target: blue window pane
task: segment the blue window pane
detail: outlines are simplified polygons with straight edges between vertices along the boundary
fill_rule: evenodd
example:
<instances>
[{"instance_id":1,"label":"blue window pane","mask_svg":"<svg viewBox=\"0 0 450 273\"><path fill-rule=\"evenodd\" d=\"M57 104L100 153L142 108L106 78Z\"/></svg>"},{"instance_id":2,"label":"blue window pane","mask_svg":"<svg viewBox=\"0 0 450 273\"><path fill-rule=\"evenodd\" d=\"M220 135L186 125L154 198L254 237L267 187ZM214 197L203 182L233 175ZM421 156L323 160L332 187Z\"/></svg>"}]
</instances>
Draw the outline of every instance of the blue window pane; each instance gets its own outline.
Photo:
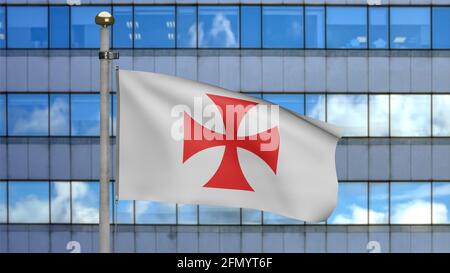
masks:
<instances>
[{"instance_id":1,"label":"blue window pane","mask_svg":"<svg viewBox=\"0 0 450 273\"><path fill-rule=\"evenodd\" d=\"M365 7L327 7L327 48L367 48L367 11Z\"/></svg>"},{"instance_id":2,"label":"blue window pane","mask_svg":"<svg viewBox=\"0 0 450 273\"><path fill-rule=\"evenodd\" d=\"M325 48L325 7L317 7L309 6L305 8L305 16L306 14L305 23L305 44L306 48Z\"/></svg>"},{"instance_id":3,"label":"blue window pane","mask_svg":"<svg viewBox=\"0 0 450 273\"><path fill-rule=\"evenodd\" d=\"M239 7L233 6L199 6L198 11L198 15L199 19L198 26L199 47L204 48L235 48L239 47L239 39L240 35L239 30Z\"/></svg>"},{"instance_id":4,"label":"blue window pane","mask_svg":"<svg viewBox=\"0 0 450 273\"><path fill-rule=\"evenodd\" d=\"M403 49L416 48L430 48L430 8L420 7L392 7L390 11L390 44L391 48Z\"/></svg>"},{"instance_id":5,"label":"blue window pane","mask_svg":"<svg viewBox=\"0 0 450 273\"><path fill-rule=\"evenodd\" d=\"M159 202L145 201L136 201L135 204L136 224L176 224L176 204Z\"/></svg>"},{"instance_id":6,"label":"blue window pane","mask_svg":"<svg viewBox=\"0 0 450 273\"><path fill-rule=\"evenodd\" d=\"M9 223L49 223L49 186L48 182L40 182L35 181L31 182L9 182Z\"/></svg>"},{"instance_id":7,"label":"blue window pane","mask_svg":"<svg viewBox=\"0 0 450 273\"><path fill-rule=\"evenodd\" d=\"M325 121L325 95L313 94L308 94L306 95L306 99L305 108L306 106L305 112L307 116L318 120Z\"/></svg>"},{"instance_id":8,"label":"blue window pane","mask_svg":"<svg viewBox=\"0 0 450 273\"><path fill-rule=\"evenodd\" d=\"M13 48L48 48L48 20L47 7L41 7L33 6L35 7L17 6L8 6L7 17L8 22L7 27L8 43L8 47Z\"/></svg>"},{"instance_id":9,"label":"blue window pane","mask_svg":"<svg viewBox=\"0 0 450 273\"><path fill-rule=\"evenodd\" d=\"M135 11L135 47L140 48L175 48L175 8L172 6L135 6L134 13Z\"/></svg>"},{"instance_id":10,"label":"blue window pane","mask_svg":"<svg viewBox=\"0 0 450 273\"><path fill-rule=\"evenodd\" d=\"M304 114L304 96L301 94L263 94L263 99L269 101L282 107L295 112L302 115Z\"/></svg>"},{"instance_id":11,"label":"blue window pane","mask_svg":"<svg viewBox=\"0 0 450 273\"><path fill-rule=\"evenodd\" d=\"M4 94L0 94L0 136L2 136L6 135L6 97Z\"/></svg>"},{"instance_id":12,"label":"blue window pane","mask_svg":"<svg viewBox=\"0 0 450 273\"><path fill-rule=\"evenodd\" d=\"M12 94L8 96L8 135L19 136L17 135L30 136L48 135L48 95L40 94Z\"/></svg>"},{"instance_id":13,"label":"blue window pane","mask_svg":"<svg viewBox=\"0 0 450 273\"><path fill-rule=\"evenodd\" d=\"M266 224L298 224L296 225L305 223L304 222L296 219L289 218L284 216L269 212L264 212L263 219L263 223Z\"/></svg>"},{"instance_id":14,"label":"blue window pane","mask_svg":"<svg viewBox=\"0 0 450 273\"><path fill-rule=\"evenodd\" d=\"M370 95L369 100L369 107L370 111L369 118L369 130L370 136L389 136L389 95Z\"/></svg>"},{"instance_id":15,"label":"blue window pane","mask_svg":"<svg viewBox=\"0 0 450 273\"><path fill-rule=\"evenodd\" d=\"M391 224L431 224L431 183L427 182L391 182Z\"/></svg>"},{"instance_id":16,"label":"blue window pane","mask_svg":"<svg viewBox=\"0 0 450 273\"><path fill-rule=\"evenodd\" d=\"M433 32L433 48L442 49L446 49L450 48L450 7L434 7L432 12L433 16L432 20Z\"/></svg>"},{"instance_id":17,"label":"blue window pane","mask_svg":"<svg viewBox=\"0 0 450 273\"><path fill-rule=\"evenodd\" d=\"M432 207L433 215L433 223L438 224L450 224L450 182L434 182L432 191L433 197L433 209Z\"/></svg>"},{"instance_id":18,"label":"blue window pane","mask_svg":"<svg viewBox=\"0 0 450 273\"><path fill-rule=\"evenodd\" d=\"M69 94L50 94L50 135L69 135L70 122L69 117Z\"/></svg>"},{"instance_id":19,"label":"blue window pane","mask_svg":"<svg viewBox=\"0 0 450 273\"><path fill-rule=\"evenodd\" d=\"M7 221L7 191L6 182L0 182L0 223L6 223Z\"/></svg>"},{"instance_id":20,"label":"blue window pane","mask_svg":"<svg viewBox=\"0 0 450 273\"><path fill-rule=\"evenodd\" d=\"M50 48L69 48L69 33L70 25L69 27L70 12L69 7L61 6L51 6L49 10L50 14Z\"/></svg>"},{"instance_id":21,"label":"blue window pane","mask_svg":"<svg viewBox=\"0 0 450 273\"><path fill-rule=\"evenodd\" d=\"M116 126L117 122L116 118L117 114L117 97L115 94L111 96L112 108L111 114L112 116L112 121L111 119L112 126L110 127L112 132L112 135L115 136L116 134Z\"/></svg>"},{"instance_id":22,"label":"blue window pane","mask_svg":"<svg viewBox=\"0 0 450 273\"><path fill-rule=\"evenodd\" d=\"M113 6L113 13L115 20L113 27L113 47L118 48L132 48L133 44L133 11L131 6Z\"/></svg>"},{"instance_id":23,"label":"blue window pane","mask_svg":"<svg viewBox=\"0 0 450 273\"><path fill-rule=\"evenodd\" d=\"M369 194L370 192L369 201L369 224L387 224L389 220L389 183L381 183L369 183Z\"/></svg>"},{"instance_id":24,"label":"blue window pane","mask_svg":"<svg viewBox=\"0 0 450 273\"><path fill-rule=\"evenodd\" d=\"M259 210L243 208L241 212L242 214L242 224L247 225L261 225L262 221L262 212Z\"/></svg>"},{"instance_id":25,"label":"blue window pane","mask_svg":"<svg viewBox=\"0 0 450 273\"><path fill-rule=\"evenodd\" d=\"M177 48L195 48L197 45L197 23L196 25L197 17L197 8L193 6L179 6L177 9Z\"/></svg>"},{"instance_id":26,"label":"blue window pane","mask_svg":"<svg viewBox=\"0 0 450 273\"><path fill-rule=\"evenodd\" d=\"M391 136L431 136L431 100L430 95L391 95Z\"/></svg>"},{"instance_id":27,"label":"blue window pane","mask_svg":"<svg viewBox=\"0 0 450 273\"><path fill-rule=\"evenodd\" d=\"M102 6L72 6L71 9L71 46L74 48L99 48L100 44L100 26L96 25L94 19L97 14L102 11L106 11L111 12L110 7Z\"/></svg>"},{"instance_id":28,"label":"blue window pane","mask_svg":"<svg viewBox=\"0 0 450 273\"><path fill-rule=\"evenodd\" d=\"M99 182L80 182L72 182L71 188L72 192L72 223L88 223L93 224L98 223L99 219Z\"/></svg>"},{"instance_id":29,"label":"blue window pane","mask_svg":"<svg viewBox=\"0 0 450 273\"><path fill-rule=\"evenodd\" d=\"M100 99L99 95L95 94L78 94L76 95L72 95L71 100L71 131L72 135L77 136L99 136L100 117L100 113L99 109L100 105Z\"/></svg>"},{"instance_id":30,"label":"blue window pane","mask_svg":"<svg viewBox=\"0 0 450 273\"><path fill-rule=\"evenodd\" d=\"M5 7L0 7L0 48L4 48L6 45L6 28L5 11Z\"/></svg>"},{"instance_id":31,"label":"blue window pane","mask_svg":"<svg viewBox=\"0 0 450 273\"><path fill-rule=\"evenodd\" d=\"M134 212L134 202L131 200L120 200L117 205L117 210L115 211L116 215L115 216L118 224L133 224Z\"/></svg>"},{"instance_id":32,"label":"blue window pane","mask_svg":"<svg viewBox=\"0 0 450 273\"><path fill-rule=\"evenodd\" d=\"M178 224L197 224L197 215L198 205L188 204L178 204Z\"/></svg>"},{"instance_id":33,"label":"blue window pane","mask_svg":"<svg viewBox=\"0 0 450 273\"><path fill-rule=\"evenodd\" d=\"M433 95L432 110L433 108L433 136L450 136L450 95Z\"/></svg>"},{"instance_id":34,"label":"blue window pane","mask_svg":"<svg viewBox=\"0 0 450 273\"><path fill-rule=\"evenodd\" d=\"M303 48L303 7L268 6L263 6L263 48Z\"/></svg>"},{"instance_id":35,"label":"blue window pane","mask_svg":"<svg viewBox=\"0 0 450 273\"><path fill-rule=\"evenodd\" d=\"M261 48L261 6L241 6L241 28L242 34L241 47L246 48Z\"/></svg>"},{"instance_id":36,"label":"blue window pane","mask_svg":"<svg viewBox=\"0 0 450 273\"><path fill-rule=\"evenodd\" d=\"M369 48L388 48L388 8L384 7L369 7Z\"/></svg>"},{"instance_id":37,"label":"blue window pane","mask_svg":"<svg viewBox=\"0 0 450 273\"><path fill-rule=\"evenodd\" d=\"M58 181L58 182L50 182L51 200L51 223L70 223L70 217L71 219L70 212L70 182L63 182Z\"/></svg>"},{"instance_id":38,"label":"blue window pane","mask_svg":"<svg viewBox=\"0 0 450 273\"><path fill-rule=\"evenodd\" d=\"M240 224L240 209L238 208L225 207L209 205L200 205L199 210L200 213L199 218L200 224Z\"/></svg>"},{"instance_id":39,"label":"blue window pane","mask_svg":"<svg viewBox=\"0 0 450 273\"><path fill-rule=\"evenodd\" d=\"M367 115L367 95L329 95L327 99L327 121L339 127L344 129L344 136L367 136L368 132Z\"/></svg>"},{"instance_id":40,"label":"blue window pane","mask_svg":"<svg viewBox=\"0 0 450 273\"><path fill-rule=\"evenodd\" d=\"M332 214L328 219L328 223L333 224L367 224L368 220L368 194L367 183L361 183L357 182L347 183L340 182L339 185L338 198L338 202L336 207Z\"/></svg>"}]
</instances>

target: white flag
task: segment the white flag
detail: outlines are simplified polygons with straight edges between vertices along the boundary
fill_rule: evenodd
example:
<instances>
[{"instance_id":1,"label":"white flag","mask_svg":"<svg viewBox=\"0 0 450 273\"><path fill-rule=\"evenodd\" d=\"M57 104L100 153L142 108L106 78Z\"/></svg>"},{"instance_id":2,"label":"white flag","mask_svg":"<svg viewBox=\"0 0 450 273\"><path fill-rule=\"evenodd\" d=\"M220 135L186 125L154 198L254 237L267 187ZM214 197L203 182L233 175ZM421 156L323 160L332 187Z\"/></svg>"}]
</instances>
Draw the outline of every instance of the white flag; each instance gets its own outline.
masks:
<instances>
[{"instance_id":1,"label":"white flag","mask_svg":"<svg viewBox=\"0 0 450 273\"><path fill-rule=\"evenodd\" d=\"M258 209L306 221L321 221L326 219L335 207L337 199L337 181L335 163L335 151L337 142L340 137L340 129L322 122L298 115L267 102L243 94L188 80L160 74L120 70L119 75L118 110L118 199L163 201L184 204L206 204Z\"/></svg>"}]
</instances>

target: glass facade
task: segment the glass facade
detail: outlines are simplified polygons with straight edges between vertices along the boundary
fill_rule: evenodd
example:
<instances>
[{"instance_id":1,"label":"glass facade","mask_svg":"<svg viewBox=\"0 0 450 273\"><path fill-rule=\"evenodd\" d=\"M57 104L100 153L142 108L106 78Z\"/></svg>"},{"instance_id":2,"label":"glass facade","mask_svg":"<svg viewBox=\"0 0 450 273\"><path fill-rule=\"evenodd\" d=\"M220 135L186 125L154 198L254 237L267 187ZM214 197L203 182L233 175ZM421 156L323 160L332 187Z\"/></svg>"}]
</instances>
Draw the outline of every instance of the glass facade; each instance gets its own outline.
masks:
<instances>
[{"instance_id":1,"label":"glass facade","mask_svg":"<svg viewBox=\"0 0 450 273\"><path fill-rule=\"evenodd\" d=\"M142 201L121 201L116 205L111 202L111 223L118 223L112 240L116 251L220 251L229 252L292 251L319 252L351 251L365 252L369 241L379 241L383 252L410 251L449 252L450 228L450 85L448 74L450 67L450 3L438 6L383 5L379 6L347 5L241 4L212 5L135 3L111 5L94 1L88 5L25 4L9 5L15 1L0 4L0 225L0 252L30 251L66 251L65 244L70 240L80 241L84 252L96 251L95 225L99 218L99 157L98 28L93 19L100 10L113 12L116 21L112 29L111 44L121 55L115 64L123 68L175 75L237 91L277 104L293 112L331 123L345 129L336 151L336 164L339 187L338 203L332 215L324 222L305 223L272 213L249 209ZM116 93L112 83L111 104L111 196L114 196L115 171ZM2 236L8 236L8 243L2 243ZM35 245L40 240L52 243Z\"/></svg>"},{"instance_id":2,"label":"glass facade","mask_svg":"<svg viewBox=\"0 0 450 273\"><path fill-rule=\"evenodd\" d=\"M448 34L450 16L449 7L394 7L340 6L235 5L205 5L189 6L185 5L87 6L33 6L12 6L0 7L0 48L6 44L8 48L96 48L100 45L96 26L92 18L101 10L112 11L117 21L112 32L113 42L112 46L116 48L276 48L383 49L387 48L396 49L450 49ZM7 33L2 25L7 25Z\"/></svg>"}]
</instances>

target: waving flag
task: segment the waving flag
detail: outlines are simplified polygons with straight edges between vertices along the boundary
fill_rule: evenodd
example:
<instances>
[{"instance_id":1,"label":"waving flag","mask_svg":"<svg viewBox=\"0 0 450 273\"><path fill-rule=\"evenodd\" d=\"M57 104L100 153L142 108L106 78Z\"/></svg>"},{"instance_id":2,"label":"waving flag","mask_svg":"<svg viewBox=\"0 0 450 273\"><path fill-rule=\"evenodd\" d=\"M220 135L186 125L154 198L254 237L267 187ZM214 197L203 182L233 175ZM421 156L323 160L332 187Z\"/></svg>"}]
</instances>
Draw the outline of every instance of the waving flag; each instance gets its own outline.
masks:
<instances>
[{"instance_id":1,"label":"waving flag","mask_svg":"<svg viewBox=\"0 0 450 273\"><path fill-rule=\"evenodd\" d=\"M326 219L335 207L337 198L337 181L335 163L335 151L337 142L340 137L340 129L319 121L295 114L265 101L212 86L176 77L152 73L119 70L118 113L118 147L117 190L119 199L164 201L186 204L207 204L259 209L307 221L320 221Z\"/></svg>"}]
</instances>

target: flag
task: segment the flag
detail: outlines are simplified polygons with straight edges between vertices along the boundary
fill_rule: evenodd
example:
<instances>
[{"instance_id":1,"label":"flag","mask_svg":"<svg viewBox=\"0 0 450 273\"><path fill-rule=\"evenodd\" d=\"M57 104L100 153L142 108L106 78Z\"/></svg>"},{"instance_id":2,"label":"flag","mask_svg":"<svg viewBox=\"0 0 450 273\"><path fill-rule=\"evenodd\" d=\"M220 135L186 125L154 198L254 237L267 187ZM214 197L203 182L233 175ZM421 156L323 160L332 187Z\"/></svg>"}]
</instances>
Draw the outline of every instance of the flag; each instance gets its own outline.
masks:
<instances>
[{"instance_id":1,"label":"flag","mask_svg":"<svg viewBox=\"0 0 450 273\"><path fill-rule=\"evenodd\" d=\"M337 181L335 163L336 144L340 136L340 129L326 123L296 114L265 101L239 93L181 78L154 73L120 70L118 74L117 171L117 193L120 200L148 200L189 204L204 204L259 209L306 221L321 221L326 219L336 206L337 194Z\"/></svg>"}]
</instances>

